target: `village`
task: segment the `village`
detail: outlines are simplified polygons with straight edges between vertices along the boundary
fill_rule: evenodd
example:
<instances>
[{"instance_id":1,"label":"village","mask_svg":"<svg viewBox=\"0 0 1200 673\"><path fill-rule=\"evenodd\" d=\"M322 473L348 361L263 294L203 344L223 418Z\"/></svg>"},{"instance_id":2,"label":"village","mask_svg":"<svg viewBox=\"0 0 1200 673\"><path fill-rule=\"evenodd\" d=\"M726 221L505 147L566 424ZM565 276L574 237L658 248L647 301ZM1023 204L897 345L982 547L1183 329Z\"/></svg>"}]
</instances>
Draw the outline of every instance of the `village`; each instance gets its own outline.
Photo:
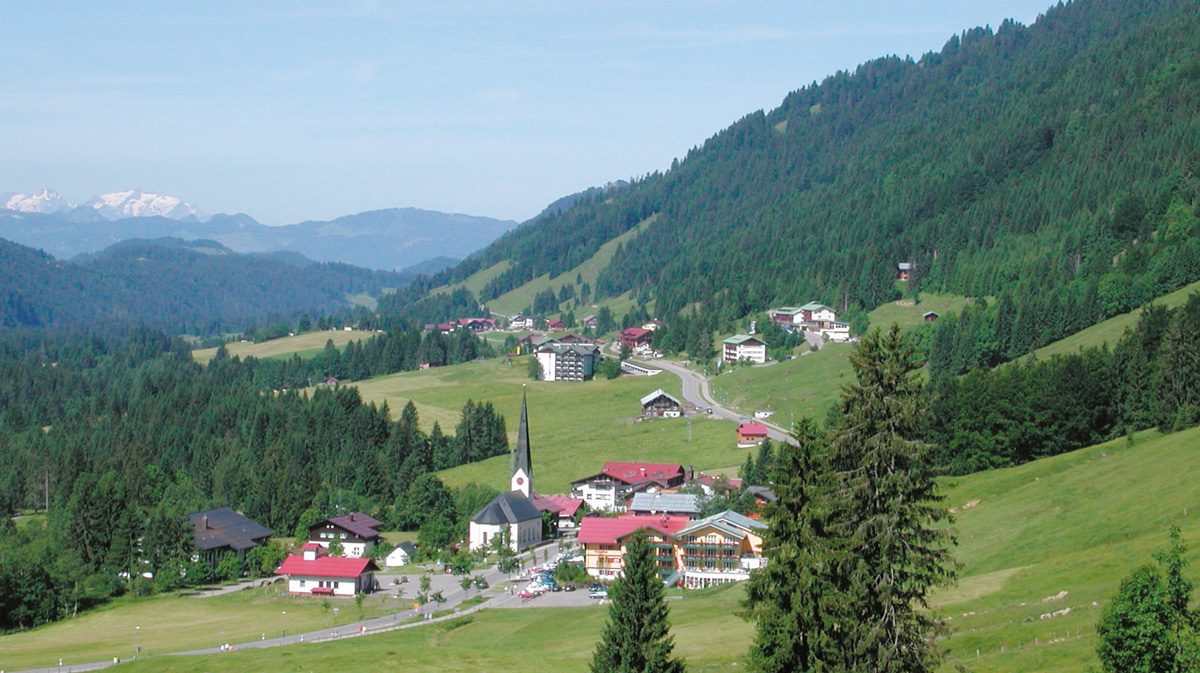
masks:
<instances>
[{"instance_id":1,"label":"village","mask_svg":"<svg viewBox=\"0 0 1200 673\"><path fill-rule=\"evenodd\" d=\"M391 547L380 532L381 521L361 512L340 513L309 524L306 539L297 542L274 572L291 596L353 601L354 597L384 591L402 598L405 584L425 584L412 607L423 615L422 604L443 602L454 585L481 590L496 584L503 595L517 599L509 606L580 605L607 598L606 587L622 575L627 540L641 531L653 545L658 574L664 585L692 589L747 580L752 572L765 566L761 509L776 498L770 488L743 483L739 478L697 472L689 466L673 463L605 461L596 472L575 478L567 494L544 494L536 491L527 402L523 398L517 440L510 457L509 491L501 493L471 516L467 539L440 553L425 554L409 541ZM227 506L193 513L189 518L198 559L215 566L232 554L244 560L253 548L269 543L273 531ZM684 411L680 401L659 389L642 398L643 415L649 419L680 418ZM460 547L470 552L474 563L462 568L444 558ZM744 512L727 509L705 511L715 503L741 502ZM765 430L760 438L739 427L738 441L763 441ZM545 594L554 594L554 600L534 601Z\"/></svg>"}]
</instances>

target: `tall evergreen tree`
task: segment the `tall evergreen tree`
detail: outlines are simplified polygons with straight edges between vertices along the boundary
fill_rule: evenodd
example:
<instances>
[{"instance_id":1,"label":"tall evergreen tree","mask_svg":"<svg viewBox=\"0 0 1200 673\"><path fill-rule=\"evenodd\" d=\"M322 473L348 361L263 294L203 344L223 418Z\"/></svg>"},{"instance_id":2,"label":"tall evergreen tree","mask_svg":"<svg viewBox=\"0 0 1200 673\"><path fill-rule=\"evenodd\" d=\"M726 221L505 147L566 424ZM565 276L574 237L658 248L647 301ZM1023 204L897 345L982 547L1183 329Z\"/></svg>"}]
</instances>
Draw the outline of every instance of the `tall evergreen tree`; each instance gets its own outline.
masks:
<instances>
[{"instance_id":1,"label":"tall evergreen tree","mask_svg":"<svg viewBox=\"0 0 1200 673\"><path fill-rule=\"evenodd\" d=\"M764 519L770 526L764 537L764 553L771 561L767 567L751 575L742 616L756 624L755 640L750 649L749 662L752 669L764 673L800 673L826 670L837 658L840 633L836 620L839 597L831 582L830 567L837 549L827 530L828 468L820 454L825 450L826 439L813 421L803 418L792 431L797 444L783 443L779 447L771 478L777 499L764 509Z\"/></svg>"},{"instance_id":2,"label":"tall evergreen tree","mask_svg":"<svg viewBox=\"0 0 1200 673\"><path fill-rule=\"evenodd\" d=\"M664 599L664 586L656 570L649 543L643 532L637 532L627 541L624 574L609 591L612 599L608 622L605 626L590 667L591 673L682 673L685 669L683 661L671 657L674 643L669 633L668 608Z\"/></svg>"},{"instance_id":3,"label":"tall evergreen tree","mask_svg":"<svg viewBox=\"0 0 1200 673\"><path fill-rule=\"evenodd\" d=\"M845 668L882 673L934 671L942 658L932 638L941 628L927 610L926 596L931 588L944 583L953 577L952 534L942 525L949 517L937 493L930 445L914 439L924 432L925 403L914 350L896 325L886 332L869 331L851 357L857 380L845 386L840 403L840 415L831 440L831 457L838 481L831 503L831 528L846 546L847 557L837 564L839 579L845 585L844 604L849 613Z\"/></svg>"}]
</instances>

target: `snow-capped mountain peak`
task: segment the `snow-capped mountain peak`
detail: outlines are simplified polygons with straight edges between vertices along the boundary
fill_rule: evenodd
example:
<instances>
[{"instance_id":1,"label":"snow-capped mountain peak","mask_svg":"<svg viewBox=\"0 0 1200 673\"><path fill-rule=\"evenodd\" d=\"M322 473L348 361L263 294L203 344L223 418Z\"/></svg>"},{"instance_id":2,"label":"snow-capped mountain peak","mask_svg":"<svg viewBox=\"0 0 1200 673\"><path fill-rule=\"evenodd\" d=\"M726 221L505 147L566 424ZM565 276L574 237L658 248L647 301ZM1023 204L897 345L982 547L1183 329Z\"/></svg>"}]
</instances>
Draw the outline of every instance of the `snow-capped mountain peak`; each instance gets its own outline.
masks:
<instances>
[{"instance_id":1,"label":"snow-capped mountain peak","mask_svg":"<svg viewBox=\"0 0 1200 673\"><path fill-rule=\"evenodd\" d=\"M0 204L4 208L15 211L33 213L56 213L69 210L74 206L56 192L49 189L43 189L39 192L26 194L22 193L5 194L0 199Z\"/></svg>"},{"instance_id":2,"label":"snow-capped mountain peak","mask_svg":"<svg viewBox=\"0 0 1200 673\"><path fill-rule=\"evenodd\" d=\"M84 204L93 208L102 215L111 219L158 216L174 219L182 219L193 216L199 219L206 219L206 215L194 206L178 197L145 192L136 189L128 191L117 192L98 195Z\"/></svg>"}]
</instances>

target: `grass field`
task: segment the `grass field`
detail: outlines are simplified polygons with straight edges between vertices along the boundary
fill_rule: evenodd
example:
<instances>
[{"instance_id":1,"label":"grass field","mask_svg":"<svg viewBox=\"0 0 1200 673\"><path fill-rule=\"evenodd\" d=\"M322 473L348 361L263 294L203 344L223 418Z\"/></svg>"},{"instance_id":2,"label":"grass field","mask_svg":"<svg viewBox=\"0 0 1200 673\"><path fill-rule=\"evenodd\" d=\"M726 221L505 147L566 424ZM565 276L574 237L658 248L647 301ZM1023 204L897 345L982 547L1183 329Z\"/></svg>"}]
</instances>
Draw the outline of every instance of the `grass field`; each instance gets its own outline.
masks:
<instances>
[{"instance_id":1,"label":"grass field","mask_svg":"<svg viewBox=\"0 0 1200 673\"><path fill-rule=\"evenodd\" d=\"M1097 347L1103 344L1115 345L1127 330L1135 327L1142 308L1115 316L1065 338L1047 345L1034 351L1036 358L1044 358L1057 354L1072 353L1084 348ZM1176 307L1183 305L1191 294L1200 292L1200 281L1153 300L1149 304Z\"/></svg>"},{"instance_id":2,"label":"grass field","mask_svg":"<svg viewBox=\"0 0 1200 673\"><path fill-rule=\"evenodd\" d=\"M748 415L757 409L772 409L776 414L769 420L786 428L795 419L808 416L823 424L829 408L838 400L842 384L851 380L853 375L848 357L854 346L830 343L817 352L774 364L757 367L738 367L713 379L711 389L719 402ZM944 314L960 311L967 301L963 296L923 294L920 305L908 299L882 305L869 314L870 326L885 329L895 322L907 330L923 324L923 314L929 310Z\"/></svg>"},{"instance_id":3,"label":"grass field","mask_svg":"<svg viewBox=\"0 0 1200 673\"><path fill-rule=\"evenodd\" d=\"M339 610L338 616L322 610L320 600L287 597L285 584L280 584L205 598L184 596L176 594L139 599L121 599L72 619L32 630L0 637L0 670L55 666L61 656L65 665L122 657L131 657L139 644L144 657L170 652L216 646L226 641L235 642L258 638L262 634L271 637L346 623L357 619L357 608L351 599L330 600ZM366 617L390 613L393 607L382 594L368 597L363 606Z\"/></svg>"},{"instance_id":4,"label":"grass field","mask_svg":"<svg viewBox=\"0 0 1200 673\"><path fill-rule=\"evenodd\" d=\"M498 263L480 270L458 283L432 289L429 294L449 293L459 288L466 288L476 295L493 279L508 269L510 265L509 260L503 260Z\"/></svg>"},{"instance_id":5,"label":"grass field","mask_svg":"<svg viewBox=\"0 0 1200 673\"><path fill-rule=\"evenodd\" d=\"M660 387L677 396L681 395L679 378L666 373L653 377L623 377L613 380L598 379L588 382L536 382L528 379L526 358L515 358L511 365L499 359L387 376L356 383L364 400L387 403L395 416L410 399L414 401L426 431L438 420L445 432L452 434L466 399L491 401L506 418L511 443L515 441L522 387L527 385L534 469L537 489L546 493L566 492L570 481L598 471L605 460L641 460L687 464L702 469L741 465L745 452L736 448L734 440L735 423L702 417L691 422L691 442L686 419L663 419L634 422L640 410L640 397ZM448 486L475 482L508 488L508 456L502 456L440 472Z\"/></svg>"},{"instance_id":6,"label":"grass field","mask_svg":"<svg viewBox=\"0 0 1200 673\"><path fill-rule=\"evenodd\" d=\"M217 656L147 660L127 667L131 671L193 672L226 670L249 671L304 671L335 670L341 673L387 671L436 671L444 673L477 673L487 671L543 670L564 673L587 670L596 638L608 613L603 607L491 610L432 626L321 645L303 645L260 651L245 650ZM676 640L676 651L688 658L688 671L697 672L737 670L742 645L750 639L751 626L732 616L742 595L740 587L691 594L671 603L672 632Z\"/></svg>"},{"instance_id":7,"label":"grass field","mask_svg":"<svg viewBox=\"0 0 1200 673\"><path fill-rule=\"evenodd\" d=\"M752 367L742 366L713 378L710 387L718 402L749 415L756 409L769 409L775 412L770 421L786 428L795 420L805 416L811 417L819 423L823 423L829 408L837 401L842 385L854 379L849 359L853 344L831 344L816 352L771 365Z\"/></svg>"},{"instance_id":8,"label":"grass field","mask_svg":"<svg viewBox=\"0 0 1200 673\"><path fill-rule=\"evenodd\" d=\"M944 485L948 504L957 510L958 558L962 564L959 583L933 595L936 610L949 619L949 658L943 670L1016 673L1038 671L1081 673L1096 668L1094 626L1101 609L1115 593L1121 579L1165 544L1167 525L1181 524L1193 564L1188 576L1200 581L1200 520L1200 457L1195 451L1200 429L1164 436L1151 432L1051 458L1015 468L972 475ZM585 671L606 613L600 608L492 610L441 625L335 643L239 652L226 655L145 661L129 668L148 671L303 671L335 668L343 673L384 670L449 671L552 670L563 673ZM752 637L752 628L734 615L743 594L740 586L709 592L689 593L670 606L676 649L692 671L736 670ZM1040 616L1066 608L1069 614L1044 620ZM1061 600L1045 601L1065 591Z\"/></svg>"},{"instance_id":9,"label":"grass field","mask_svg":"<svg viewBox=\"0 0 1200 673\"><path fill-rule=\"evenodd\" d=\"M302 356L312 357L321 352L327 341L332 340L335 346L342 347L352 341L361 341L375 335L370 331L349 331L340 330L309 332L290 337L285 337L260 343L231 342L225 346L229 354L243 357L252 356L259 358L267 358L284 356L289 357L294 353L298 353ZM204 365L215 356L217 348L193 350L193 359Z\"/></svg>"}]
</instances>

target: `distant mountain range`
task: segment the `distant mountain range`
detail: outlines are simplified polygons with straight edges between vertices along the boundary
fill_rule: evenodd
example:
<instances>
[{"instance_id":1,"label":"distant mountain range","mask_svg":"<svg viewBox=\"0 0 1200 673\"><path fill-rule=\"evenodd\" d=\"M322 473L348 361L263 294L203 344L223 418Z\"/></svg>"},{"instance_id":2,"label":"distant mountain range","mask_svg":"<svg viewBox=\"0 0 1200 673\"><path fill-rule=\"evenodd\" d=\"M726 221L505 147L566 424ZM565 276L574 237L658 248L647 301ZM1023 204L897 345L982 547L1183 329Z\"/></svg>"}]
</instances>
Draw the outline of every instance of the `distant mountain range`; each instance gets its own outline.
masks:
<instances>
[{"instance_id":1,"label":"distant mountain range","mask_svg":"<svg viewBox=\"0 0 1200 673\"><path fill-rule=\"evenodd\" d=\"M326 221L309 221L283 226L265 226L247 214L209 216L182 198L134 190L99 195L80 205L72 204L51 189L33 193L0 194L0 237L43 250L61 259L96 252L123 240L174 237L182 239L211 239L242 253L290 251L320 262L340 262L373 269L400 270L441 258L455 262L482 248L518 224L513 221L408 208L398 208L365 212ZM434 262L431 268L436 272L448 264Z\"/></svg>"},{"instance_id":2,"label":"distant mountain range","mask_svg":"<svg viewBox=\"0 0 1200 673\"><path fill-rule=\"evenodd\" d=\"M81 208L90 208L105 219L113 220L131 217L148 217L157 216L180 220L192 218L202 221L209 217L191 204L178 197L146 192L137 189L98 195L79 205L71 203L54 190L44 189L34 193L12 193L0 194L0 201L5 209L24 213L57 214Z\"/></svg>"},{"instance_id":3,"label":"distant mountain range","mask_svg":"<svg viewBox=\"0 0 1200 673\"><path fill-rule=\"evenodd\" d=\"M60 261L40 251L0 239L0 328L29 327L82 328L97 331L138 324L164 329L174 333L213 334L244 329L269 319L284 318L306 311L322 313L348 309L351 295L380 296L411 281L412 275L370 270L337 263L316 263L295 253L239 254L215 241L167 238L152 240L126 240L97 253L80 256L70 262Z\"/></svg>"}]
</instances>

